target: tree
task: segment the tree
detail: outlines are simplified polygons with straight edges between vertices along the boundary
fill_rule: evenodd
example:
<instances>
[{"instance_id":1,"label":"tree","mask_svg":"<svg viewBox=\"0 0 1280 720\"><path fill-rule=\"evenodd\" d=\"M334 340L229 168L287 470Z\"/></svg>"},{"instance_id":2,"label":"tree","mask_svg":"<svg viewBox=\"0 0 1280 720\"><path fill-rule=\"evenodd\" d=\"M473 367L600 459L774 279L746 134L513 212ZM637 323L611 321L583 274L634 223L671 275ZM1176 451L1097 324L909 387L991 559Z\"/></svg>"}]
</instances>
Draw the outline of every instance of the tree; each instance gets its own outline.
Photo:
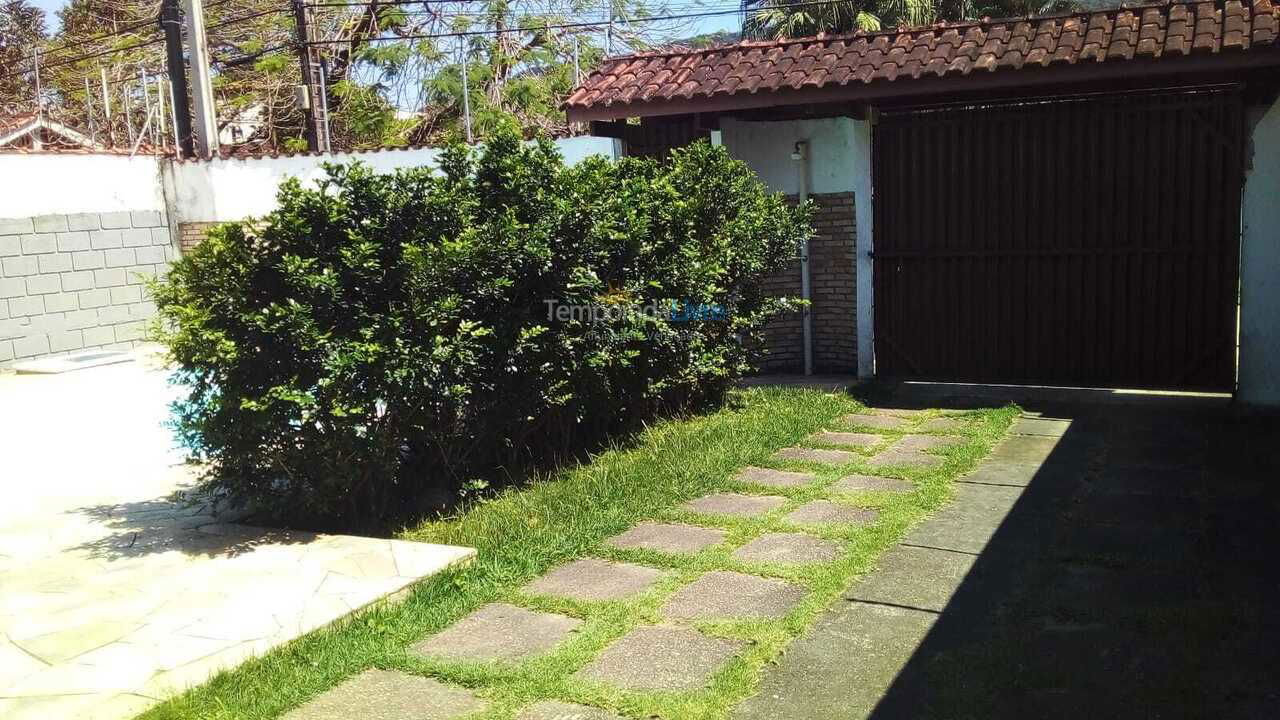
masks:
<instances>
[{"instance_id":1,"label":"tree","mask_svg":"<svg viewBox=\"0 0 1280 720\"><path fill-rule=\"evenodd\" d=\"M1014 17L1073 10L1081 5L1073 0L841 0L835 2L809 5L798 4L793 0L747 0L747 17L743 24L744 36L759 38L777 38L810 36L820 33L835 33L857 31L874 31L896 27L928 25L940 21L970 20L982 17Z\"/></svg>"},{"instance_id":2,"label":"tree","mask_svg":"<svg viewBox=\"0 0 1280 720\"><path fill-rule=\"evenodd\" d=\"M15 111L21 108L34 109L35 91L34 74L19 71L27 70L34 71L33 54L46 37L44 12L22 0L7 0L0 5L0 71L6 75L0 78L0 108L6 111Z\"/></svg>"}]
</instances>

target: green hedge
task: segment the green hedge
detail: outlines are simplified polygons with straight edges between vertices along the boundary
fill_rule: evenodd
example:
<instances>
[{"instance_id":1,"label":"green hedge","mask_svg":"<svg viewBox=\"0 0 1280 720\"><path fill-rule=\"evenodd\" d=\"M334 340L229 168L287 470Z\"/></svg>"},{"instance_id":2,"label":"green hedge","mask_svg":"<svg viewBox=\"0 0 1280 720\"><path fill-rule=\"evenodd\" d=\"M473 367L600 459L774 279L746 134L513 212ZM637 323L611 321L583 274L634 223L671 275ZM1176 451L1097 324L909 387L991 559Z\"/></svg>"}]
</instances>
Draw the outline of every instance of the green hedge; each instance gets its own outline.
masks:
<instances>
[{"instance_id":1,"label":"green hedge","mask_svg":"<svg viewBox=\"0 0 1280 720\"><path fill-rule=\"evenodd\" d=\"M195 456L207 462L205 489L294 523L347 528L385 524L450 502L462 489L569 459L662 414L716 401L748 367L752 334L784 304L766 297L759 282L794 257L809 230L808 207L792 208L764 189L747 167L704 143L676 152L668 162L592 159L567 168L550 142L523 144L513 132L502 132L477 153L460 146L446 150L438 171L418 169L376 175L363 165L326 166L327 176L310 190L290 179L279 188L279 209L261 220L220 226L152 289L159 309L157 331L169 347L189 392L175 407L174 427Z\"/></svg>"}]
</instances>

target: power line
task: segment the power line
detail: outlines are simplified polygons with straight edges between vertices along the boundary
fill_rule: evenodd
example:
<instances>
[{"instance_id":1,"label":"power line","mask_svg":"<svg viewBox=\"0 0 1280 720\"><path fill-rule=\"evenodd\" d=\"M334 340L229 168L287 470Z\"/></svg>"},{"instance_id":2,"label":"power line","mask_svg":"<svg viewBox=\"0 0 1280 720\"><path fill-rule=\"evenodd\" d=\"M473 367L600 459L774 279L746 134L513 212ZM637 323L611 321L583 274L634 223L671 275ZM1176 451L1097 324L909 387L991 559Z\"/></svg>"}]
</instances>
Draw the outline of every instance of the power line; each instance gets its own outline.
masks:
<instances>
[{"instance_id":1,"label":"power line","mask_svg":"<svg viewBox=\"0 0 1280 720\"><path fill-rule=\"evenodd\" d=\"M505 34L516 32L531 32L556 29L575 29L590 28L597 29L607 27L609 23L602 21L530 25L499 30L493 29L462 31L444 33L395 35L366 38L363 42L375 42L420 39L455 38ZM631 24L647 22L656 22L740 14L743 10L739 7L732 10L724 10L630 18L624 22ZM815 0L817 1L774 5L769 7L780 9L828 5L842 0ZM314 40L311 44L349 44L350 40L331 39L333 40ZM312 4L312 7L324 6Z\"/></svg>"}]
</instances>

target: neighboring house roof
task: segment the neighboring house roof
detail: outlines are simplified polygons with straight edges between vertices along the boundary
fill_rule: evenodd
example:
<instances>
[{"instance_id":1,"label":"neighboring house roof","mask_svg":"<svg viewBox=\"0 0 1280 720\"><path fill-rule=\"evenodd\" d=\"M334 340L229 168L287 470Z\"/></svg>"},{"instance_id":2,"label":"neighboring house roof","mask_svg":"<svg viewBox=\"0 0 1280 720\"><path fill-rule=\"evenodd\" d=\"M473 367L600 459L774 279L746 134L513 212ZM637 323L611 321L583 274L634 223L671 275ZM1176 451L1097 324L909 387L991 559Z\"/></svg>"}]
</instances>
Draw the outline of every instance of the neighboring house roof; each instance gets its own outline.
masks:
<instances>
[{"instance_id":1,"label":"neighboring house roof","mask_svg":"<svg viewBox=\"0 0 1280 720\"><path fill-rule=\"evenodd\" d=\"M43 143L39 135L42 130L53 134L64 140L85 148L100 149L101 145L85 135L48 117L34 113L24 113L14 115L0 116L0 148L28 136L33 136L37 148Z\"/></svg>"},{"instance_id":2,"label":"neighboring house roof","mask_svg":"<svg viewBox=\"0 0 1280 720\"><path fill-rule=\"evenodd\" d=\"M1170 2L1126 8L1026 18L946 24L874 33L865 32L774 41L750 41L696 51L644 53L608 59L564 103L572 121L768 106L805 95L812 102L858 98L892 86L897 94L925 91L923 81L992 74L1027 81L1027 73L1058 67L1093 67L1095 75L1150 68L1152 61L1201 56L1240 55L1243 51L1266 49L1267 61L1280 60L1277 30L1280 7L1267 0L1247 5L1237 0L1210 2ZM1172 71L1175 65L1161 63L1161 70Z\"/></svg>"}]
</instances>

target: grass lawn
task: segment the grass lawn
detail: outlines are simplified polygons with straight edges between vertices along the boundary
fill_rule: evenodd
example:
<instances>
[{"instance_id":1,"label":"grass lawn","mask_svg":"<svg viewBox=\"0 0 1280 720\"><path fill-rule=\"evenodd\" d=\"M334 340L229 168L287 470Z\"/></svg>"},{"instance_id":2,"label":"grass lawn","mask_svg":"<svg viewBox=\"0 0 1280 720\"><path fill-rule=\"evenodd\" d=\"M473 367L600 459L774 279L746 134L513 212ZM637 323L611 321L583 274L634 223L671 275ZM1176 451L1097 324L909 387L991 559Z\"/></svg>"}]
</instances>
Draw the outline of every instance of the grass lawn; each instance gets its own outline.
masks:
<instances>
[{"instance_id":1,"label":"grass lawn","mask_svg":"<svg viewBox=\"0 0 1280 720\"><path fill-rule=\"evenodd\" d=\"M424 581L400 604L370 610L326 630L315 632L152 709L143 718L274 718L369 666L425 674L474 689L492 703L477 719L507 720L526 704L543 699L559 699L612 709L633 718L723 718L738 701L754 693L760 671L861 573L873 568L877 557L923 517L948 499L954 478L972 468L1006 431L1016 411L1013 407L966 413L965 443L944 451L945 463L934 470L902 470L890 474L916 481L915 492L837 495L826 488L840 476L865 470L861 460L837 469L769 461L778 448L800 443L815 430L841 428L839 418L862 407L848 396L801 389L760 388L736 392L729 407L704 416L661 423L639 436L632 445L603 453L590 462L518 491L511 489L455 518L427 523L401 533L407 539L477 547L475 563ZM805 601L781 621L720 622L696 625L705 633L749 641L745 651L714 677L710 688L692 692L628 692L570 677L602 649L636 625L658 621L658 609L672 592L710 569L728 569L787 579L810 589ZM504 666L425 659L410 653L409 647L483 604L497 600L583 618L581 629L555 651L519 665ZM795 506L819 497L880 509L879 521L870 526L804 530L840 542L846 552L832 562L798 568L741 564L729 558L732 550L763 532L798 529L780 519ZM523 594L519 588L550 568L586 554L672 569L669 577L648 592L630 601L586 603ZM608 548L601 542L645 519L673 520L728 529L729 541L690 556ZM763 518L729 519L689 514L676 507L685 500L726 489L788 497L789 503ZM739 486L732 478L746 464L815 472L820 481L797 489ZM881 431L892 439L902 433Z\"/></svg>"}]
</instances>

